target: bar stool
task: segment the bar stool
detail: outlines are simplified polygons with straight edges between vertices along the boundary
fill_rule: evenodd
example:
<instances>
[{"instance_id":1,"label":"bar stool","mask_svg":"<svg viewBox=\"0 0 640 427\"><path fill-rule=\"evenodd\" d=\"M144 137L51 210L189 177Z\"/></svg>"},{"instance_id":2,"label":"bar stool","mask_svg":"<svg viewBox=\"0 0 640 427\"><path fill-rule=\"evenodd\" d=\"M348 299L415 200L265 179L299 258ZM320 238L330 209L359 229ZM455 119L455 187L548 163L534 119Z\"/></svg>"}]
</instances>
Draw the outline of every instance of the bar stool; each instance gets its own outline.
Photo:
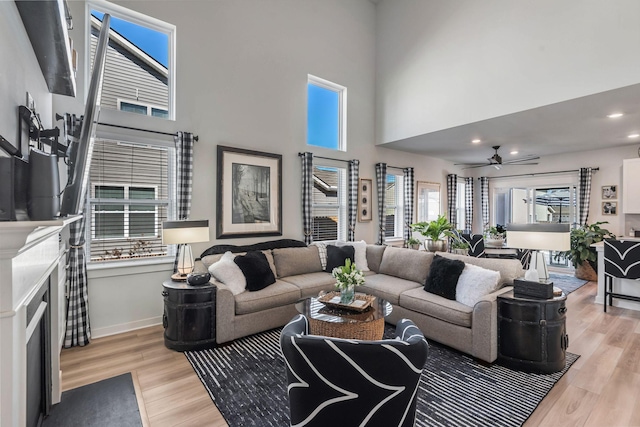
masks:
<instances>
[{"instance_id":1,"label":"bar stool","mask_svg":"<svg viewBox=\"0 0 640 427\"><path fill-rule=\"evenodd\" d=\"M624 240L604 239L604 264L605 268L604 277L605 281L604 286L604 312L607 312L607 296L609 300L609 306L612 306L613 298L616 298L640 302L640 296L631 295L613 292L613 278L623 279L640 280L640 242L636 241Z\"/></svg>"}]
</instances>

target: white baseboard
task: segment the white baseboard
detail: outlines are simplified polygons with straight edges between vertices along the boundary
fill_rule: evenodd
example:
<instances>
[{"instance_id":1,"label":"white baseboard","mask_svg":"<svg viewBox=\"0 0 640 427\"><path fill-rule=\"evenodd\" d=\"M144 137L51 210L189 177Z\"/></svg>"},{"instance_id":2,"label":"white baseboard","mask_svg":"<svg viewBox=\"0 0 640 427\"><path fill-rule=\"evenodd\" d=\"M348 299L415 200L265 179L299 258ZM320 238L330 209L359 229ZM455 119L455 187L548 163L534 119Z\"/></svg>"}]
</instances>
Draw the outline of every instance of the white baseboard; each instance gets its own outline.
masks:
<instances>
[{"instance_id":1,"label":"white baseboard","mask_svg":"<svg viewBox=\"0 0 640 427\"><path fill-rule=\"evenodd\" d=\"M139 320L137 321L124 323L116 325L99 328L91 328L91 338L99 338L122 333L144 328L157 325L162 324L162 316L157 316L151 318Z\"/></svg>"}]
</instances>

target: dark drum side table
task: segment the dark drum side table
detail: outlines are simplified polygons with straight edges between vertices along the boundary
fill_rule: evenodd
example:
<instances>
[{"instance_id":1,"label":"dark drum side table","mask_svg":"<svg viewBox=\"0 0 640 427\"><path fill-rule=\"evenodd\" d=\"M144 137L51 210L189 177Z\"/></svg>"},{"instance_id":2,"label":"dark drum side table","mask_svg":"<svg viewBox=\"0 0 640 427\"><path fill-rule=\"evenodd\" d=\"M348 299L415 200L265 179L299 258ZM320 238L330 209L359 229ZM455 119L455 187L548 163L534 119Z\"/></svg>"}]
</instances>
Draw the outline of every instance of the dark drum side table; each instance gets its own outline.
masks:
<instances>
[{"instance_id":1,"label":"dark drum side table","mask_svg":"<svg viewBox=\"0 0 640 427\"><path fill-rule=\"evenodd\" d=\"M164 341L167 348L179 351L198 350L215 347L216 343L216 285L208 284L200 286L192 286L185 282L176 282L169 280L163 283L164 311L163 321L164 331Z\"/></svg>"},{"instance_id":2,"label":"dark drum side table","mask_svg":"<svg viewBox=\"0 0 640 427\"><path fill-rule=\"evenodd\" d=\"M565 366L565 354L569 339L566 333L566 297L564 293L560 296L549 299L539 299L515 297L512 291L498 296L498 330L499 352L498 358L502 365L515 369L529 372L550 373L562 370Z\"/></svg>"}]
</instances>

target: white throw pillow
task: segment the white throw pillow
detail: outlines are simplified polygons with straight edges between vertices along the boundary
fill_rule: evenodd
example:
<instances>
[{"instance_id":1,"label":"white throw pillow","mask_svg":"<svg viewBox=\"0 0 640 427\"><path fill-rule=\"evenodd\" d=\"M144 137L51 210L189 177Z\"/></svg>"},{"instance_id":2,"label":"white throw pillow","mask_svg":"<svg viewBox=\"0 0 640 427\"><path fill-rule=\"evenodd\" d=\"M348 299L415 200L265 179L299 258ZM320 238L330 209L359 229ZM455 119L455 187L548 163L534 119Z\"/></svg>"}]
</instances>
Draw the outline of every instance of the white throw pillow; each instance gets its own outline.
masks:
<instances>
[{"instance_id":1,"label":"white throw pillow","mask_svg":"<svg viewBox=\"0 0 640 427\"><path fill-rule=\"evenodd\" d=\"M240 268L234 263L235 255L228 251L216 262L209 267L209 271L214 278L219 281L228 286L233 295L237 295L245 291L246 285L246 279Z\"/></svg>"},{"instance_id":2,"label":"white throw pillow","mask_svg":"<svg viewBox=\"0 0 640 427\"><path fill-rule=\"evenodd\" d=\"M370 271L368 264L366 255L367 243L363 240L356 242L350 242L340 241L336 242L336 246L345 246L350 245L354 247L354 255L355 259L354 261L358 269L364 272L366 271Z\"/></svg>"},{"instance_id":3,"label":"white throw pillow","mask_svg":"<svg viewBox=\"0 0 640 427\"><path fill-rule=\"evenodd\" d=\"M461 303L470 307L474 307L477 302L485 296L497 290L499 285L500 275L498 271L489 270L484 268L467 263L457 282L456 291L456 301Z\"/></svg>"}]
</instances>

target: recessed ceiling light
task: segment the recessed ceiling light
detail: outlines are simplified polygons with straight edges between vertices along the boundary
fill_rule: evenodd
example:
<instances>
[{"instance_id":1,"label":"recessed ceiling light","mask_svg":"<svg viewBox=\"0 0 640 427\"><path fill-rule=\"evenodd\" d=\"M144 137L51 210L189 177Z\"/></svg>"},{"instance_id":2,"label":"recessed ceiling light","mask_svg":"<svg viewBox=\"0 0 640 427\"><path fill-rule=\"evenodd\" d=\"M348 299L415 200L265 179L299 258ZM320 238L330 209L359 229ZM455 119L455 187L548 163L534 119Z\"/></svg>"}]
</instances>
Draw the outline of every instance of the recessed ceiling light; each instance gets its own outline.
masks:
<instances>
[{"instance_id":1,"label":"recessed ceiling light","mask_svg":"<svg viewBox=\"0 0 640 427\"><path fill-rule=\"evenodd\" d=\"M609 118L618 118L623 116L625 114L621 113L613 113L606 116Z\"/></svg>"},{"instance_id":2,"label":"recessed ceiling light","mask_svg":"<svg viewBox=\"0 0 640 427\"><path fill-rule=\"evenodd\" d=\"M636 138L640 137L640 134L636 133L632 133L634 134L630 134L629 133L628 138Z\"/></svg>"},{"instance_id":3,"label":"recessed ceiling light","mask_svg":"<svg viewBox=\"0 0 640 427\"><path fill-rule=\"evenodd\" d=\"M514 155L518 154L518 151L517 150L513 150L509 153L512 155Z\"/></svg>"},{"instance_id":4,"label":"recessed ceiling light","mask_svg":"<svg viewBox=\"0 0 640 427\"><path fill-rule=\"evenodd\" d=\"M481 142L481 140L479 139L474 139L471 141L473 144L477 144Z\"/></svg>"}]
</instances>

